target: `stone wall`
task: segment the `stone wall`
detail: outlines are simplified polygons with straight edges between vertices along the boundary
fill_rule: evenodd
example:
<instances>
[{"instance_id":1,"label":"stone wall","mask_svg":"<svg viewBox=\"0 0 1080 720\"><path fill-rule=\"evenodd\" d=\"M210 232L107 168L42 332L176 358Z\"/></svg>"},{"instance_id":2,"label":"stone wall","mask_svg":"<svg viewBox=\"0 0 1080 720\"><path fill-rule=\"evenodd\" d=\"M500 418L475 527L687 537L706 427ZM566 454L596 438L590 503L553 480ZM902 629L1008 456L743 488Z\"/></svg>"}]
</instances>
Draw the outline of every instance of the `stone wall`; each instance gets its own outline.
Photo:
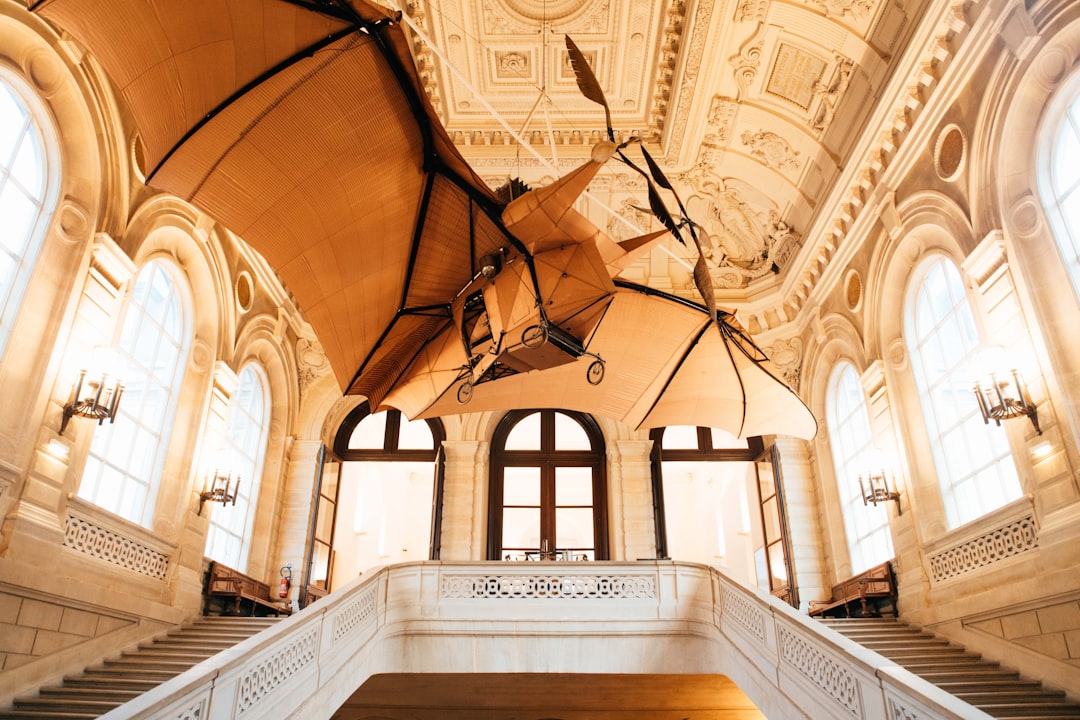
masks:
<instances>
[{"instance_id":1,"label":"stone wall","mask_svg":"<svg viewBox=\"0 0 1080 720\"><path fill-rule=\"evenodd\" d=\"M136 617L95 608L72 599L30 594L25 591L8 586L0 586L0 671L9 671L37 659L103 636L136 623Z\"/></svg>"}]
</instances>

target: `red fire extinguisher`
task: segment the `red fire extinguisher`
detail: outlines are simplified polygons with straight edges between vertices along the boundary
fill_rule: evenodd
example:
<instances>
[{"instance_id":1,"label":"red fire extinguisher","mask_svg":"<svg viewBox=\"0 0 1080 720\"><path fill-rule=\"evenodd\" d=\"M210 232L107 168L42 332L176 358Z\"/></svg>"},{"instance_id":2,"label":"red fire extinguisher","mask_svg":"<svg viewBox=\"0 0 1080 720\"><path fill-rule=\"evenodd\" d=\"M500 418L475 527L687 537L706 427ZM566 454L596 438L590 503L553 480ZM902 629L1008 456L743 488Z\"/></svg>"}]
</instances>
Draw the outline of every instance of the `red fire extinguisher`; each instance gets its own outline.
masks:
<instances>
[{"instance_id":1,"label":"red fire extinguisher","mask_svg":"<svg viewBox=\"0 0 1080 720\"><path fill-rule=\"evenodd\" d=\"M291 564L288 564L280 569L281 578L278 592L279 598L283 599L288 597L292 576L292 568Z\"/></svg>"}]
</instances>

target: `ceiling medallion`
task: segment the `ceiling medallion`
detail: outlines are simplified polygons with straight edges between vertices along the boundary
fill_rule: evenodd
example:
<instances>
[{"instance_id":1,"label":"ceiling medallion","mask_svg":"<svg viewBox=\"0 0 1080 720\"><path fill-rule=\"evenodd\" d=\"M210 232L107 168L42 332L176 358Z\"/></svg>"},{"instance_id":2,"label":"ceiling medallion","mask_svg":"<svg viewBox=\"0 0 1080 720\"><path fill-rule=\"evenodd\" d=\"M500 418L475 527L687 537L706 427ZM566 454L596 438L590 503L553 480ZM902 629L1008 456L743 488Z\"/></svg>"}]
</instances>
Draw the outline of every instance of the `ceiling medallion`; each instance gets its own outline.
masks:
<instances>
[{"instance_id":1,"label":"ceiling medallion","mask_svg":"<svg viewBox=\"0 0 1080 720\"><path fill-rule=\"evenodd\" d=\"M601 0L498 0L507 10L523 19L536 22L554 22L563 21L580 13L589 6L597 4Z\"/></svg>"}]
</instances>

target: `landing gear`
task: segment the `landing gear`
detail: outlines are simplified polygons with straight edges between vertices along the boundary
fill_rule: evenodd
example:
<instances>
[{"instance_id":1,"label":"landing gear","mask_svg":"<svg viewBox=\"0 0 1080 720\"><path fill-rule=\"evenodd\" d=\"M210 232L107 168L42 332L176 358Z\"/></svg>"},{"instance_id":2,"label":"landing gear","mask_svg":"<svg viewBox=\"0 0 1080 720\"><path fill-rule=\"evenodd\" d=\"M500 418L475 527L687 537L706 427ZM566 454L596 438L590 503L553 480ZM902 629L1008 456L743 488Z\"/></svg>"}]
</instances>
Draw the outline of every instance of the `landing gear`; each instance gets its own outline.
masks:
<instances>
[{"instance_id":1,"label":"landing gear","mask_svg":"<svg viewBox=\"0 0 1080 720\"><path fill-rule=\"evenodd\" d=\"M586 378L591 385L599 385L603 380L605 372L605 362L598 358L588 366Z\"/></svg>"},{"instance_id":2,"label":"landing gear","mask_svg":"<svg viewBox=\"0 0 1080 720\"><path fill-rule=\"evenodd\" d=\"M530 326L523 331L521 341L523 346L530 349L538 348L544 345L548 341L549 333L546 323Z\"/></svg>"},{"instance_id":3,"label":"landing gear","mask_svg":"<svg viewBox=\"0 0 1080 720\"><path fill-rule=\"evenodd\" d=\"M465 380L458 387L456 395L459 404L465 404L469 402L473 396L474 384L469 380Z\"/></svg>"}]
</instances>

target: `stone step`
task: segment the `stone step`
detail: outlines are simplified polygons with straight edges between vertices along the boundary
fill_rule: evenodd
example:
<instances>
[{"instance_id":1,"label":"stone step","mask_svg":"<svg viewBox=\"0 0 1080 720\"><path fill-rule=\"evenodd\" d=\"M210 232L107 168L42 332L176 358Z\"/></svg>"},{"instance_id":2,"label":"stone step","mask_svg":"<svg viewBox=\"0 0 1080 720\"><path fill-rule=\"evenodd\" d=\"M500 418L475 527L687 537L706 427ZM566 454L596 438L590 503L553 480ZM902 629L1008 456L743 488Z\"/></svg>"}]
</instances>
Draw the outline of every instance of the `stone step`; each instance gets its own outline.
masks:
<instances>
[{"instance_id":1,"label":"stone step","mask_svg":"<svg viewBox=\"0 0 1080 720\"><path fill-rule=\"evenodd\" d=\"M945 671L954 671L974 667L1001 669L999 664L985 661L976 656L956 656L944 658L909 658L904 660L903 666L913 672L938 669Z\"/></svg>"},{"instance_id":2,"label":"stone step","mask_svg":"<svg viewBox=\"0 0 1080 720\"><path fill-rule=\"evenodd\" d=\"M71 720L97 717L187 670L196 664L274 625L279 618L202 618L134 648L122 651L119 656L107 658L76 675L64 676L61 685L39 689L37 697L18 697L9 709L0 711L0 720L20 718L67 718Z\"/></svg>"},{"instance_id":3,"label":"stone step","mask_svg":"<svg viewBox=\"0 0 1080 720\"><path fill-rule=\"evenodd\" d=\"M957 670L930 670L912 671L917 675L930 682L936 684L940 682L964 682L974 680L989 680L1001 683L1007 683L1019 679L1018 673L997 668L965 668Z\"/></svg>"},{"instance_id":4,"label":"stone step","mask_svg":"<svg viewBox=\"0 0 1080 720\"><path fill-rule=\"evenodd\" d=\"M166 637L139 645L147 649L154 647L175 647L179 648L196 647L229 647L251 636L246 634L226 637L208 634L204 637L193 637L177 635Z\"/></svg>"},{"instance_id":5,"label":"stone step","mask_svg":"<svg viewBox=\"0 0 1080 720\"><path fill-rule=\"evenodd\" d=\"M53 712L36 710L20 710L11 709L7 710L0 710L0 720L28 720L32 719L41 720L48 720L52 719L63 720L94 720L100 716L100 713L88 712Z\"/></svg>"},{"instance_id":6,"label":"stone step","mask_svg":"<svg viewBox=\"0 0 1080 720\"><path fill-rule=\"evenodd\" d=\"M33 711L39 713L92 713L95 718L117 707L122 703L83 698L16 698L13 704L13 709L19 711Z\"/></svg>"},{"instance_id":7,"label":"stone step","mask_svg":"<svg viewBox=\"0 0 1080 720\"><path fill-rule=\"evenodd\" d=\"M176 649L151 647L149 648L126 651L121 654L119 660L139 660L151 662L182 662L192 666L221 651L221 649L207 649L203 652L196 649Z\"/></svg>"},{"instance_id":8,"label":"stone step","mask_svg":"<svg viewBox=\"0 0 1080 720\"><path fill-rule=\"evenodd\" d=\"M122 691L134 691L137 695L150 690L162 683L162 679L152 678L148 679L120 676L84 674L76 676L64 676L62 687L53 689L62 689L66 688L81 689L95 689ZM49 688L42 688L41 693Z\"/></svg>"},{"instance_id":9,"label":"stone step","mask_svg":"<svg viewBox=\"0 0 1080 720\"><path fill-rule=\"evenodd\" d=\"M60 687L44 687L39 692L39 698L47 698L82 697L107 701L115 701L118 705L144 693L146 689L125 689L93 686L89 687L62 686Z\"/></svg>"},{"instance_id":10,"label":"stone step","mask_svg":"<svg viewBox=\"0 0 1080 720\"><path fill-rule=\"evenodd\" d=\"M1004 704L981 704L976 706L994 718L1009 719L1018 719L1028 720L1033 717L1045 717L1060 718L1066 717L1075 718L1080 717L1080 705L1069 703L1053 703L1033 701L1028 703Z\"/></svg>"},{"instance_id":11,"label":"stone step","mask_svg":"<svg viewBox=\"0 0 1080 720\"><path fill-rule=\"evenodd\" d=\"M1039 682L1021 679L1018 673L947 642L919 629L895 620L875 620L856 619L824 621L827 626L904 667L917 675L996 718L1012 720L1059 720L1066 717L1080 718L1080 705L1070 702L1062 691L1045 691Z\"/></svg>"},{"instance_id":12,"label":"stone step","mask_svg":"<svg viewBox=\"0 0 1080 720\"><path fill-rule=\"evenodd\" d=\"M989 688L972 691L952 693L957 697L973 705L1002 703L1007 704L1014 701L1021 702L1029 699L1056 698L1065 701L1065 693L1058 691L1040 690L1038 683L1032 683L1035 687L1031 689L1015 689L1011 687L993 686Z\"/></svg>"},{"instance_id":13,"label":"stone step","mask_svg":"<svg viewBox=\"0 0 1080 720\"><path fill-rule=\"evenodd\" d=\"M141 669L132 667L128 665L108 665L104 666L96 666L85 669L81 677L85 678L96 677L107 677L149 680L155 681L159 684L164 681L174 677L185 669Z\"/></svg>"}]
</instances>

